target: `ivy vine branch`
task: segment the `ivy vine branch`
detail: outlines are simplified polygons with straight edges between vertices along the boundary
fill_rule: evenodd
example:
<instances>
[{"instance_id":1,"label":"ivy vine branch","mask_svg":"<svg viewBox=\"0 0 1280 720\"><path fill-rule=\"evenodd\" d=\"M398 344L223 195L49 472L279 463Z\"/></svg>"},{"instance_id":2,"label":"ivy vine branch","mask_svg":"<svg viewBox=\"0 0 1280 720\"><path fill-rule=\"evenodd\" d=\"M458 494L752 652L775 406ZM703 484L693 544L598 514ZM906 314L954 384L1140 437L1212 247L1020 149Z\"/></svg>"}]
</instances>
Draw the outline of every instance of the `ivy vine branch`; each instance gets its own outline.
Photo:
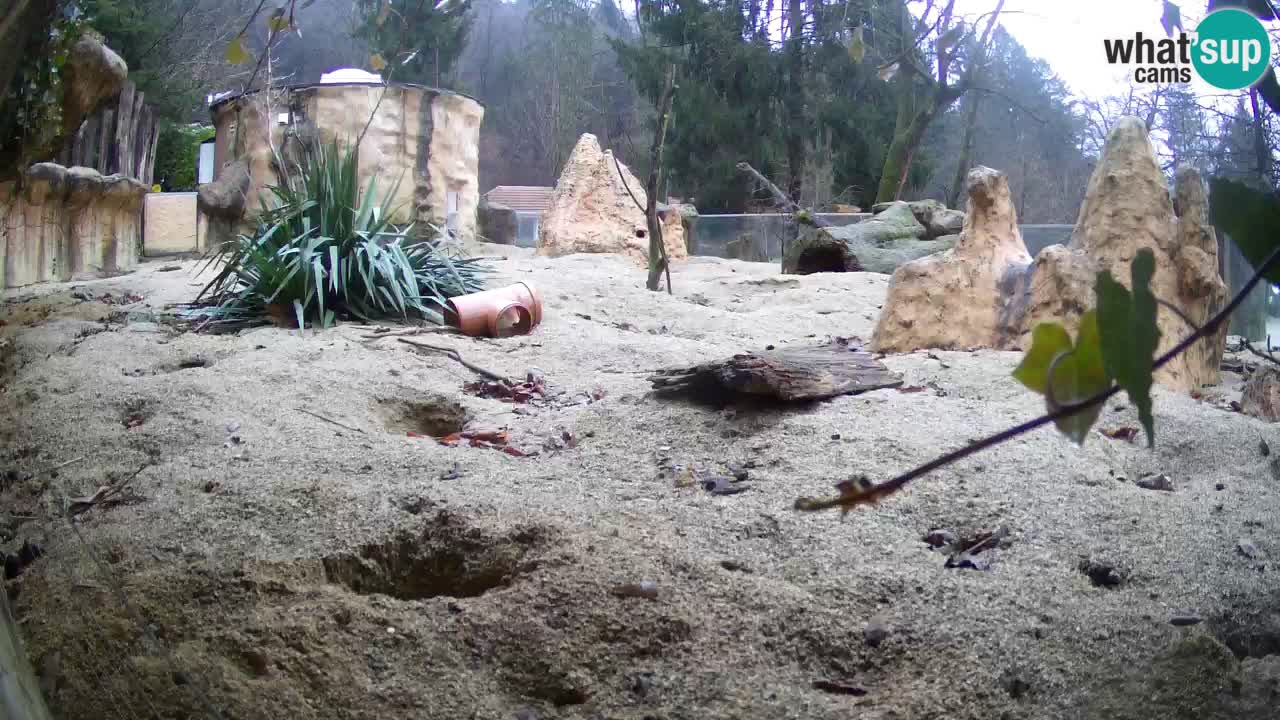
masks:
<instances>
[{"instance_id":1,"label":"ivy vine branch","mask_svg":"<svg viewBox=\"0 0 1280 720\"><path fill-rule=\"evenodd\" d=\"M1076 403L1062 406L1055 410L947 453L884 482L874 483L863 477L844 481L836 485L839 495L830 499L798 498L793 505L796 510L808 512L820 511L837 507L841 508L842 516L859 505L874 504L901 490L911 481L977 453L1078 413L1100 406L1122 390L1121 384L1112 383L1104 390ZM1276 247L1266 258L1253 275L1227 305L1205 323L1171 349L1154 360L1152 370L1158 370L1199 341L1216 333L1268 273L1280 269L1280 247Z\"/></svg>"}]
</instances>

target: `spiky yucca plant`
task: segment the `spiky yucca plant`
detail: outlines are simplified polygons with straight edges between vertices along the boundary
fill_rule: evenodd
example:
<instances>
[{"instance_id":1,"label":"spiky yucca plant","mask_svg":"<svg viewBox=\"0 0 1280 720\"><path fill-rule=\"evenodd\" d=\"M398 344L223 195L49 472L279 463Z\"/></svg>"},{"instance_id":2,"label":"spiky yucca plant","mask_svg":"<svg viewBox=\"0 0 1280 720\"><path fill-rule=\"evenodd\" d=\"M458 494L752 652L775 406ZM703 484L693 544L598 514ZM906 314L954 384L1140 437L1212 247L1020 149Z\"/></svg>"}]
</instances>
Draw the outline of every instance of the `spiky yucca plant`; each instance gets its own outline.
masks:
<instances>
[{"instance_id":1,"label":"spiky yucca plant","mask_svg":"<svg viewBox=\"0 0 1280 720\"><path fill-rule=\"evenodd\" d=\"M412 237L413 227L399 228L390 223L391 204L400 183L395 181L379 202L375 176L360 193L356 152L332 142L305 148L298 163L290 168L277 156L282 182L269 188L253 234L242 234L211 253L209 263L222 262L221 268L197 298L211 324L242 324L269 316L285 317L304 329L308 323L328 328L335 319L348 316L367 321L396 317L420 317L438 323L445 322L439 310L449 298L483 289L487 268L449 245L447 231L429 225L431 239L421 240Z\"/></svg>"}]
</instances>

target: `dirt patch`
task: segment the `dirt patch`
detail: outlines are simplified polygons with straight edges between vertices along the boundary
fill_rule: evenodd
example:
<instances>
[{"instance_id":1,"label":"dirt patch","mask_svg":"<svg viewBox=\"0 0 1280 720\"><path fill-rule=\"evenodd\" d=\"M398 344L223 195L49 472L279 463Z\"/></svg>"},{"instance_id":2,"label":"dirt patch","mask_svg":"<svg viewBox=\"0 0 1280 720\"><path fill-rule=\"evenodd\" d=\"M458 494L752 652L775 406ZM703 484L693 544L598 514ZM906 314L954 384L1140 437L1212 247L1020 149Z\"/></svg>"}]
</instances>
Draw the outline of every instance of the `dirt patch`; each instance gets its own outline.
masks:
<instances>
[{"instance_id":1,"label":"dirt patch","mask_svg":"<svg viewBox=\"0 0 1280 720\"><path fill-rule=\"evenodd\" d=\"M377 411L387 431L399 434L410 433L438 438L461 432L471 418L466 408L456 401L444 395L429 395L411 399L401 398L379 398Z\"/></svg>"},{"instance_id":2,"label":"dirt patch","mask_svg":"<svg viewBox=\"0 0 1280 720\"><path fill-rule=\"evenodd\" d=\"M521 575L531 571L535 565L527 560L528 553L544 542L541 534L534 530L518 531L508 536L494 537L444 515L420 533L403 532L384 542L364 545L355 552L332 555L322 559L327 582L344 586L360 595L383 595L406 601L421 600L441 596L460 598L478 597L492 590L507 587Z\"/></svg>"}]
</instances>

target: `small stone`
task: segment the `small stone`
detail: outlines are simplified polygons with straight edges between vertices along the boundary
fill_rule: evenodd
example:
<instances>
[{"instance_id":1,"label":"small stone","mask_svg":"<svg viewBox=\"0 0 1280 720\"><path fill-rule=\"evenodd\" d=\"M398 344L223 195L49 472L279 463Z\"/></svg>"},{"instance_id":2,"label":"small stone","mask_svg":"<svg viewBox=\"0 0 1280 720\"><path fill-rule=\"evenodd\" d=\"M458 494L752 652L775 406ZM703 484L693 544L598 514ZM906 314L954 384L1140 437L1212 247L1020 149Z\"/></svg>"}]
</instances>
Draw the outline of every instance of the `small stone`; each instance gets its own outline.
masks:
<instances>
[{"instance_id":1,"label":"small stone","mask_svg":"<svg viewBox=\"0 0 1280 720\"><path fill-rule=\"evenodd\" d=\"M1160 474L1141 478L1135 483L1138 487L1149 490L1168 492L1174 491L1174 486L1171 478L1165 474Z\"/></svg>"},{"instance_id":2,"label":"small stone","mask_svg":"<svg viewBox=\"0 0 1280 720\"><path fill-rule=\"evenodd\" d=\"M930 547L935 549L952 545L956 542L957 538L954 532L946 529L936 529L930 531L923 539Z\"/></svg>"},{"instance_id":3,"label":"small stone","mask_svg":"<svg viewBox=\"0 0 1280 720\"><path fill-rule=\"evenodd\" d=\"M1226 489L1226 485L1223 483L1217 483L1214 488L1218 491L1222 491Z\"/></svg>"},{"instance_id":4,"label":"small stone","mask_svg":"<svg viewBox=\"0 0 1280 720\"><path fill-rule=\"evenodd\" d=\"M219 487L219 483L214 480L208 480L203 486L203 491L206 493L214 493Z\"/></svg>"},{"instance_id":5,"label":"small stone","mask_svg":"<svg viewBox=\"0 0 1280 720\"><path fill-rule=\"evenodd\" d=\"M1260 441L1260 447L1259 445L1260 452L1263 457L1267 457L1271 455L1271 450L1268 444L1265 439Z\"/></svg>"},{"instance_id":6,"label":"small stone","mask_svg":"<svg viewBox=\"0 0 1280 720\"><path fill-rule=\"evenodd\" d=\"M719 564L724 569L733 572L740 572L748 574L752 573L752 570L745 564L739 561L730 559L721 560Z\"/></svg>"},{"instance_id":7,"label":"small stone","mask_svg":"<svg viewBox=\"0 0 1280 720\"><path fill-rule=\"evenodd\" d=\"M1240 539L1237 544L1237 551L1243 556L1252 560L1257 560L1265 557L1265 552L1249 539Z\"/></svg>"},{"instance_id":8,"label":"small stone","mask_svg":"<svg viewBox=\"0 0 1280 720\"><path fill-rule=\"evenodd\" d=\"M1169 619L1170 624L1180 627L1192 626L1202 622L1203 618L1193 613L1184 613L1174 615Z\"/></svg>"},{"instance_id":9,"label":"small stone","mask_svg":"<svg viewBox=\"0 0 1280 720\"><path fill-rule=\"evenodd\" d=\"M1109 562L1093 559L1087 559L1080 564L1080 571L1086 575L1094 586L1113 588L1122 585L1125 579L1124 573Z\"/></svg>"},{"instance_id":10,"label":"small stone","mask_svg":"<svg viewBox=\"0 0 1280 720\"><path fill-rule=\"evenodd\" d=\"M614 586L611 590L611 594L617 597L628 598L642 598L652 600L658 599L658 588L655 582L648 580L644 580L638 583L625 583Z\"/></svg>"},{"instance_id":11,"label":"small stone","mask_svg":"<svg viewBox=\"0 0 1280 720\"><path fill-rule=\"evenodd\" d=\"M867 622L863 632L866 644L871 647L878 647L888 638L891 633L891 628L887 618L880 616L876 616Z\"/></svg>"},{"instance_id":12,"label":"small stone","mask_svg":"<svg viewBox=\"0 0 1280 720\"><path fill-rule=\"evenodd\" d=\"M729 471L738 482L746 481L750 475L746 465L741 463L728 463L727 468Z\"/></svg>"},{"instance_id":13,"label":"small stone","mask_svg":"<svg viewBox=\"0 0 1280 720\"><path fill-rule=\"evenodd\" d=\"M842 436L841 435L840 433L833 433L831 436L831 440L836 441L840 440Z\"/></svg>"}]
</instances>

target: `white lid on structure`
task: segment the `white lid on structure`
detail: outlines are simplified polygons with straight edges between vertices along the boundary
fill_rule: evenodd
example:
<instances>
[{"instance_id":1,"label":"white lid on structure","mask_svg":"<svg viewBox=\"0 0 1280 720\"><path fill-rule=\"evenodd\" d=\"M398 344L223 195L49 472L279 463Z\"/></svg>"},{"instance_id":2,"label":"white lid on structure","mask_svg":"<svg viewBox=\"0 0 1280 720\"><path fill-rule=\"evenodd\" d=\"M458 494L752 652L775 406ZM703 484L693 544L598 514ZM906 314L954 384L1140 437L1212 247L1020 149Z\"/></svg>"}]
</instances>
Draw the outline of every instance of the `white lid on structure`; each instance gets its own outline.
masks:
<instances>
[{"instance_id":1,"label":"white lid on structure","mask_svg":"<svg viewBox=\"0 0 1280 720\"><path fill-rule=\"evenodd\" d=\"M381 75L369 72L356 68L343 68L322 74L320 80L321 84L367 83L376 83L381 84L383 81Z\"/></svg>"}]
</instances>

